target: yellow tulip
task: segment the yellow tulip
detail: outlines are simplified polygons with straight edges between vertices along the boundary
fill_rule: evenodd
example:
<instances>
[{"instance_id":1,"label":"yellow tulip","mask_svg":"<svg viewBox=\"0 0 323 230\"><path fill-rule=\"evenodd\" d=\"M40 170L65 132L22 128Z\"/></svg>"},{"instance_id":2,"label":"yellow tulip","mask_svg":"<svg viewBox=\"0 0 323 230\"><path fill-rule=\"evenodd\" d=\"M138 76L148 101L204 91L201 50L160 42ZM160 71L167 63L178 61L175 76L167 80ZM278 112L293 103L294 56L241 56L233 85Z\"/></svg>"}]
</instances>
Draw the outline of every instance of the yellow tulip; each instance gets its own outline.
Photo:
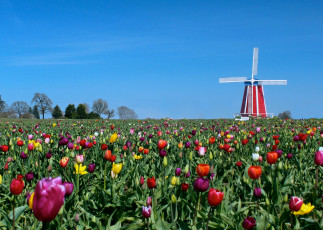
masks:
<instances>
[{"instance_id":1,"label":"yellow tulip","mask_svg":"<svg viewBox=\"0 0 323 230\"><path fill-rule=\"evenodd\" d=\"M177 181L177 177L173 176L172 179L171 183L174 187L176 185Z\"/></svg>"},{"instance_id":2,"label":"yellow tulip","mask_svg":"<svg viewBox=\"0 0 323 230\"><path fill-rule=\"evenodd\" d=\"M113 162L112 170L115 175L118 175L120 172L122 168L122 163L117 164Z\"/></svg>"},{"instance_id":3,"label":"yellow tulip","mask_svg":"<svg viewBox=\"0 0 323 230\"><path fill-rule=\"evenodd\" d=\"M110 143L114 143L118 137L118 135L119 134L115 133L110 137L109 141Z\"/></svg>"},{"instance_id":4,"label":"yellow tulip","mask_svg":"<svg viewBox=\"0 0 323 230\"><path fill-rule=\"evenodd\" d=\"M313 210L315 206L312 206L311 203L308 203L307 205L303 203L300 210L296 212L294 211L295 212L291 212L295 215L304 215L309 213Z\"/></svg>"},{"instance_id":5,"label":"yellow tulip","mask_svg":"<svg viewBox=\"0 0 323 230\"><path fill-rule=\"evenodd\" d=\"M34 191L30 196L28 202L28 206L31 208L29 209L33 209L33 205Z\"/></svg>"},{"instance_id":6,"label":"yellow tulip","mask_svg":"<svg viewBox=\"0 0 323 230\"><path fill-rule=\"evenodd\" d=\"M52 126L55 127L56 127L56 123L53 123Z\"/></svg>"},{"instance_id":7,"label":"yellow tulip","mask_svg":"<svg viewBox=\"0 0 323 230\"><path fill-rule=\"evenodd\" d=\"M134 154L134 158L137 160L141 159L142 157L143 156L139 155Z\"/></svg>"},{"instance_id":8,"label":"yellow tulip","mask_svg":"<svg viewBox=\"0 0 323 230\"><path fill-rule=\"evenodd\" d=\"M88 173L86 170L86 166L82 166L82 164L79 165L77 164L74 165L75 171L74 175L75 174L79 174L84 175Z\"/></svg>"},{"instance_id":9,"label":"yellow tulip","mask_svg":"<svg viewBox=\"0 0 323 230\"><path fill-rule=\"evenodd\" d=\"M2 175L0 175L0 186L2 183Z\"/></svg>"}]
</instances>

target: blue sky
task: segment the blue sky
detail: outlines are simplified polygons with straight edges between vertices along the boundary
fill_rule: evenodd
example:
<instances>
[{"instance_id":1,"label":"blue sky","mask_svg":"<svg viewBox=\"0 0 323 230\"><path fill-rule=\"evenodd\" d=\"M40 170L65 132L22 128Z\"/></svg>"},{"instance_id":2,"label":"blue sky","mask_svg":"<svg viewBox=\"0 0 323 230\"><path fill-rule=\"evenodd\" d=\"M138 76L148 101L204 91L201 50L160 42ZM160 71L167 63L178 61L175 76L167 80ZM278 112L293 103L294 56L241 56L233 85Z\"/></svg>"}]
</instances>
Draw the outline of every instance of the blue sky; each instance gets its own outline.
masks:
<instances>
[{"instance_id":1,"label":"blue sky","mask_svg":"<svg viewBox=\"0 0 323 230\"><path fill-rule=\"evenodd\" d=\"M218 84L218 77L251 76L252 58L252 47L259 47L258 79L288 79L288 86L265 86L265 94L268 112L278 113L288 109L294 118L322 117L323 113L323 1L317 1L89 1L72 0L66 1L18 1L0 0L0 61L1 91L2 98L9 105L15 101L23 100L30 104L35 92L46 93L52 100L54 105L58 104L64 110L69 103L77 104L85 102L91 105L94 99L102 98L108 101L110 110L122 106L127 106L135 110L140 118L150 117L155 118L169 117L174 118L211 118L232 117L232 113L239 112L242 100L243 88L242 83L226 84Z\"/></svg>"}]
</instances>

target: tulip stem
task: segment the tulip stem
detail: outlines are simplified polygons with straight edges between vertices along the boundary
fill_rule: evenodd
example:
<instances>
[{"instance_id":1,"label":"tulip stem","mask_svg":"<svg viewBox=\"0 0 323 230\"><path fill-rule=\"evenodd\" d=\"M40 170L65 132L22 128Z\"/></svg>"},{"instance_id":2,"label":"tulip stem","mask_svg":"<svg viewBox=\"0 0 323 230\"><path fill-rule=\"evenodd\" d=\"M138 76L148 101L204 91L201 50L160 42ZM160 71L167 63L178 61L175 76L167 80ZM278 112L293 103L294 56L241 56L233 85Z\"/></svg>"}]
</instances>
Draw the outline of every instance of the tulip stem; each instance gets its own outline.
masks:
<instances>
[{"instance_id":1,"label":"tulip stem","mask_svg":"<svg viewBox=\"0 0 323 230\"><path fill-rule=\"evenodd\" d=\"M313 203L315 203L317 196L317 190L318 180L319 168L318 166L316 171L315 186L314 195L314 199Z\"/></svg>"},{"instance_id":2,"label":"tulip stem","mask_svg":"<svg viewBox=\"0 0 323 230\"><path fill-rule=\"evenodd\" d=\"M149 218L147 218L147 229L149 230L150 229L149 226Z\"/></svg>"},{"instance_id":3,"label":"tulip stem","mask_svg":"<svg viewBox=\"0 0 323 230\"><path fill-rule=\"evenodd\" d=\"M15 229L15 199L16 199L14 194L13 205L13 229Z\"/></svg>"},{"instance_id":4,"label":"tulip stem","mask_svg":"<svg viewBox=\"0 0 323 230\"><path fill-rule=\"evenodd\" d=\"M197 196L195 211L193 221L193 225L195 226L197 214L197 209L200 195L200 192L198 192L198 198Z\"/></svg>"},{"instance_id":5,"label":"tulip stem","mask_svg":"<svg viewBox=\"0 0 323 230\"><path fill-rule=\"evenodd\" d=\"M107 163L106 161L104 172L104 192L106 189L106 175L107 167Z\"/></svg>"},{"instance_id":6,"label":"tulip stem","mask_svg":"<svg viewBox=\"0 0 323 230\"><path fill-rule=\"evenodd\" d=\"M211 205L208 215L207 223L206 230L208 230L208 228L210 217L212 211L212 207Z\"/></svg>"}]
</instances>

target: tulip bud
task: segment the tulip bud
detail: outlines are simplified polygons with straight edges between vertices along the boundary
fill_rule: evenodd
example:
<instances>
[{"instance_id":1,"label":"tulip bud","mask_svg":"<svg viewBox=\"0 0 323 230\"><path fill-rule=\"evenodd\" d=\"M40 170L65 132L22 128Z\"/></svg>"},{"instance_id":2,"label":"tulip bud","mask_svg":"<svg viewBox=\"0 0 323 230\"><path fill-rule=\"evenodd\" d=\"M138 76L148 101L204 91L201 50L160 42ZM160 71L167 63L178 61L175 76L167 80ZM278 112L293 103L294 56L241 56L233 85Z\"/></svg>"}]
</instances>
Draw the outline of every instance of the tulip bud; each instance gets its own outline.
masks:
<instances>
[{"instance_id":1,"label":"tulip bud","mask_svg":"<svg viewBox=\"0 0 323 230\"><path fill-rule=\"evenodd\" d=\"M212 160L213 159L213 155L211 151L210 150L209 159Z\"/></svg>"},{"instance_id":2,"label":"tulip bud","mask_svg":"<svg viewBox=\"0 0 323 230\"><path fill-rule=\"evenodd\" d=\"M185 175L189 170L189 165L186 165L183 171Z\"/></svg>"},{"instance_id":3,"label":"tulip bud","mask_svg":"<svg viewBox=\"0 0 323 230\"><path fill-rule=\"evenodd\" d=\"M167 165L167 158L166 155L163 159L163 164L165 168Z\"/></svg>"},{"instance_id":4,"label":"tulip bud","mask_svg":"<svg viewBox=\"0 0 323 230\"><path fill-rule=\"evenodd\" d=\"M62 215L64 210L64 204L60 209L58 213L58 215Z\"/></svg>"},{"instance_id":5,"label":"tulip bud","mask_svg":"<svg viewBox=\"0 0 323 230\"><path fill-rule=\"evenodd\" d=\"M177 201L177 199L175 195L173 194L172 193L171 199L172 203L176 203Z\"/></svg>"},{"instance_id":6,"label":"tulip bud","mask_svg":"<svg viewBox=\"0 0 323 230\"><path fill-rule=\"evenodd\" d=\"M256 197L260 197L262 195L261 188L257 187L254 189L253 195Z\"/></svg>"},{"instance_id":7,"label":"tulip bud","mask_svg":"<svg viewBox=\"0 0 323 230\"><path fill-rule=\"evenodd\" d=\"M278 169L281 170L283 169L283 163L280 161L278 164Z\"/></svg>"},{"instance_id":8,"label":"tulip bud","mask_svg":"<svg viewBox=\"0 0 323 230\"><path fill-rule=\"evenodd\" d=\"M74 220L77 224L78 223L80 219L79 216L78 212L75 216Z\"/></svg>"},{"instance_id":9,"label":"tulip bud","mask_svg":"<svg viewBox=\"0 0 323 230\"><path fill-rule=\"evenodd\" d=\"M191 151L189 156L189 160L191 160L192 162L193 158L193 152Z\"/></svg>"},{"instance_id":10,"label":"tulip bud","mask_svg":"<svg viewBox=\"0 0 323 230\"><path fill-rule=\"evenodd\" d=\"M150 196L148 197L146 202L147 206L152 206L152 196Z\"/></svg>"}]
</instances>

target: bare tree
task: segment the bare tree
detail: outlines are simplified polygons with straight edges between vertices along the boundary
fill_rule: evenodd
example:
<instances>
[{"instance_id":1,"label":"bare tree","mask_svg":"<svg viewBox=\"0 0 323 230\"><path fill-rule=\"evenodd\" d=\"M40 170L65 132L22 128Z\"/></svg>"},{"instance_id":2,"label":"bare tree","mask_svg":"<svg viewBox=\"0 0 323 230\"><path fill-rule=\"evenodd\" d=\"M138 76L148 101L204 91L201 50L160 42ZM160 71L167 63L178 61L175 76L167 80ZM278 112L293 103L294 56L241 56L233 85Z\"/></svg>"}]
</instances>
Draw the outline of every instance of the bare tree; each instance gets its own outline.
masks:
<instances>
[{"instance_id":1,"label":"bare tree","mask_svg":"<svg viewBox=\"0 0 323 230\"><path fill-rule=\"evenodd\" d=\"M17 101L15 102L11 105L11 109L12 107L13 111L15 111L19 118L21 118L21 115L27 113L28 113L30 107L29 106L26 102L22 101Z\"/></svg>"},{"instance_id":2,"label":"bare tree","mask_svg":"<svg viewBox=\"0 0 323 230\"><path fill-rule=\"evenodd\" d=\"M52 103L51 99L45 94L36 92L32 100L32 104L34 104L36 105L38 109L41 113L44 120L44 114L48 112L51 112L52 108Z\"/></svg>"},{"instance_id":3,"label":"bare tree","mask_svg":"<svg viewBox=\"0 0 323 230\"><path fill-rule=\"evenodd\" d=\"M115 115L115 110L111 109L113 110L108 110L103 114L107 115L107 119L113 118Z\"/></svg>"},{"instance_id":4,"label":"bare tree","mask_svg":"<svg viewBox=\"0 0 323 230\"><path fill-rule=\"evenodd\" d=\"M278 118L281 119L291 119L292 117L291 118L291 113L288 109L287 111L285 111L281 113L278 114Z\"/></svg>"},{"instance_id":5,"label":"bare tree","mask_svg":"<svg viewBox=\"0 0 323 230\"><path fill-rule=\"evenodd\" d=\"M117 108L118 112L118 115L120 119L138 119L138 117L134 110L131 109L127 107L123 106Z\"/></svg>"},{"instance_id":6,"label":"bare tree","mask_svg":"<svg viewBox=\"0 0 323 230\"><path fill-rule=\"evenodd\" d=\"M102 99L97 99L99 100L95 100L93 103L92 109L93 111L94 112L100 115L101 117L101 114L105 114L106 113L108 109L108 105L107 101Z\"/></svg>"}]
</instances>

